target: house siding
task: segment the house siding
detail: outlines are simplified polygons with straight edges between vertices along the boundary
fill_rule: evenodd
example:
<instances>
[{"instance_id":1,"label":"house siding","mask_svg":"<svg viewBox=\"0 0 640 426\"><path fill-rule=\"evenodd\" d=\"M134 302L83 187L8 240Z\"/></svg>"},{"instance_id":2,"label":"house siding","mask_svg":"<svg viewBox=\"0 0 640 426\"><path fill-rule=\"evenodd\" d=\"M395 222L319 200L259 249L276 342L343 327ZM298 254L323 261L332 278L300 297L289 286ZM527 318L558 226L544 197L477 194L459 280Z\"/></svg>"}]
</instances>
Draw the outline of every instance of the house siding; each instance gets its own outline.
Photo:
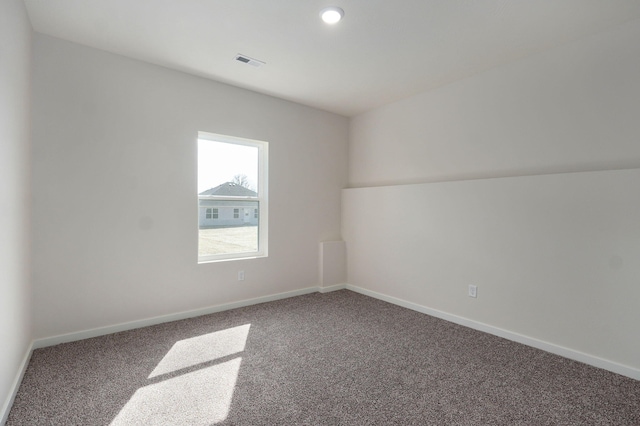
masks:
<instances>
[{"instance_id":1,"label":"house siding","mask_svg":"<svg viewBox=\"0 0 640 426\"><path fill-rule=\"evenodd\" d=\"M199 200L199 227L203 228L225 226L239 226L258 225L258 218L256 214L256 209L260 209L257 201L237 201ZM218 214L218 218L207 218L207 209L217 209ZM236 208L238 211L238 218L234 217Z\"/></svg>"}]
</instances>

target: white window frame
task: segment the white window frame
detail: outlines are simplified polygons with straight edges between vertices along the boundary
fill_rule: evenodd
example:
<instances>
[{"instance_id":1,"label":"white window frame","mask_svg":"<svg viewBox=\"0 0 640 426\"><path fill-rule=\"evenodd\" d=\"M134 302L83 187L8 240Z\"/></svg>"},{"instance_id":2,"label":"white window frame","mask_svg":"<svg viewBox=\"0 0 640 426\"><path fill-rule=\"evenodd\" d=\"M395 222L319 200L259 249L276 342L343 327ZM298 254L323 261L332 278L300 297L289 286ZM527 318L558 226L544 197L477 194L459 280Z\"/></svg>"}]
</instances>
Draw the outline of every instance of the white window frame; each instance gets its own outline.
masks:
<instances>
[{"instance_id":1,"label":"white window frame","mask_svg":"<svg viewBox=\"0 0 640 426\"><path fill-rule=\"evenodd\" d=\"M258 219L258 250L253 252L235 253L212 255L198 255L198 263L207 263L211 262L266 257L268 256L268 147L268 142L248 139L231 136L205 132L198 132L198 140L203 140L255 147L258 149L258 168L257 197L217 196L206 196L198 195L196 200L205 199L212 199L224 201L239 201L237 200L257 201L260 213ZM195 225L198 226L198 220Z\"/></svg>"}]
</instances>

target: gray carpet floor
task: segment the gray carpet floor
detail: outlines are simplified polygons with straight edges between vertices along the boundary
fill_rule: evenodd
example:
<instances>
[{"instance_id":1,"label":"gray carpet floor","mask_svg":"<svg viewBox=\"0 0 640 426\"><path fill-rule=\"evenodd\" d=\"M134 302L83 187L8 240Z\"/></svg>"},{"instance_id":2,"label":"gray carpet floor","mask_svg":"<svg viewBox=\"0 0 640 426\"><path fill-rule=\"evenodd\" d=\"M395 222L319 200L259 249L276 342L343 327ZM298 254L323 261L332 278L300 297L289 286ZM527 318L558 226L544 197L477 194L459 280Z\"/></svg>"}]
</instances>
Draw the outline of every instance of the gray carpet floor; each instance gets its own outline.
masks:
<instances>
[{"instance_id":1,"label":"gray carpet floor","mask_svg":"<svg viewBox=\"0 0 640 426\"><path fill-rule=\"evenodd\" d=\"M41 349L34 352L6 425L349 425L640 425L640 382L631 379L345 290L326 294L312 294Z\"/></svg>"}]
</instances>

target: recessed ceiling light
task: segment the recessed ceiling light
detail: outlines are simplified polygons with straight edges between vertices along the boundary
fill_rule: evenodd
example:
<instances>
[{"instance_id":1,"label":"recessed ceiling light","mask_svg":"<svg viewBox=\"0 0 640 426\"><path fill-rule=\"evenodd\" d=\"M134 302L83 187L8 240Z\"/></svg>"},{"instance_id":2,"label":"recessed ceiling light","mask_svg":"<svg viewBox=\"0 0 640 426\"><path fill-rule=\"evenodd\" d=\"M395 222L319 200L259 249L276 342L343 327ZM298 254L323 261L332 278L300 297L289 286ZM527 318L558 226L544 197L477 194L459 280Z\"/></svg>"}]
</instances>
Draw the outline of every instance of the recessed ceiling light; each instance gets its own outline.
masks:
<instances>
[{"instance_id":1,"label":"recessed ceiling light","mask_svg":"<svg viewBox=\"0 0 640 426\"><path fill-rule=\"evenodd\" d=\"M328 24L334 24L340 21L344 15L344 10L338 7L331 6L321 9L320 15L323 21Z\"/></svg>"}]
</instances>

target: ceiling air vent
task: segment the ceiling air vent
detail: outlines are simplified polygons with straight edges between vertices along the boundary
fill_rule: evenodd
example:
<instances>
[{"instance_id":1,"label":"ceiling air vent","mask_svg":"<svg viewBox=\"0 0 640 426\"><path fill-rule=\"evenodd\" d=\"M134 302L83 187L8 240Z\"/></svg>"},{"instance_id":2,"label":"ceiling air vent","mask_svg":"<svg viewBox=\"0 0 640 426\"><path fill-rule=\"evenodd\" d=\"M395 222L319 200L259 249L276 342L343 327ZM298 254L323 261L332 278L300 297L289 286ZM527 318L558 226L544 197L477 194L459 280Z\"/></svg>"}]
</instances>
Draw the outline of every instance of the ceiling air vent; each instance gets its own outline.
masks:
<instances>
[{"instance_id":1,"label":"ceiling air vent","mask_svg":"<svg viewBox=\"0 0 640 426\"><path fill-rule=\"evenodd\" d=\"M255 59L249 57L245 55L239 54L234 58L238 61L255 67L259 67L265 64L265 62Z\"/></svg>"}]
</instances>

